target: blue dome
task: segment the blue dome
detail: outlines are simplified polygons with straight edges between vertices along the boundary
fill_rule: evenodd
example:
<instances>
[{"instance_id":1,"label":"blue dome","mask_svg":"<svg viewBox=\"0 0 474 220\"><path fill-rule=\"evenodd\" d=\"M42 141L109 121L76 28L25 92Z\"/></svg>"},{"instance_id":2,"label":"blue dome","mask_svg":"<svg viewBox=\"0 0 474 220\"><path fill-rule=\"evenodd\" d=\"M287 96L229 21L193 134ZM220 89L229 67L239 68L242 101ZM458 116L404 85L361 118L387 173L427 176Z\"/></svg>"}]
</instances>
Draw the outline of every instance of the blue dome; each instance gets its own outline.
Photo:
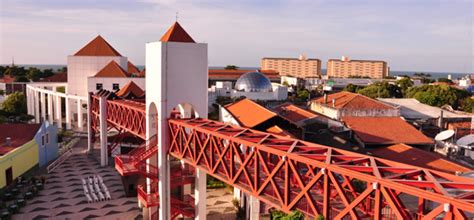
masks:
<instances>
[{"instance_id":1,"label":"blue dome","mask_svg":"<svg viewBox=\"0 0 474 220\"><path fill-rule=\"evenodd\" d=\"M249 72L244 74L237 80L237 81L235 85L235 89L239 91L252 92L271 92L272 90L272 86L270 80L265 75L260 72Z\"/></svg>"}]
</instances>

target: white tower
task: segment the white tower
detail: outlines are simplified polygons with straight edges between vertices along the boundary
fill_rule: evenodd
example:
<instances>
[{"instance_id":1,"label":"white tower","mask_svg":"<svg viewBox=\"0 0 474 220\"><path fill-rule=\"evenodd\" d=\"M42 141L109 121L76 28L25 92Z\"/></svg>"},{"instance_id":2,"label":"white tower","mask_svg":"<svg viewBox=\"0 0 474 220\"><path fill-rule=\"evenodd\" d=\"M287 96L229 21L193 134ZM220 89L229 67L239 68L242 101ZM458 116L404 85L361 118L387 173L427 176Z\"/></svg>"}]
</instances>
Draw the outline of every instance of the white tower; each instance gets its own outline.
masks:
<instances>
[{"instance_id":1,"label":"white tower","mask_svg":"<svg viewBox=\"0 0 474 220\"><path fill-rule=\"evenodd\" d=\"M208 110L207 108L208 68L207 44L201 43L196 43L176 21L163 36L159 42L146 43L146 83L147 129L147 139L157 134L158 138L158 154L150 158L148 163L157 165L159 169L159 188L158 192L160 197L159 219L170 219L169 157L167 154L168 147L170 143L169 136L169 129L167 120L170 116L173 109L180 112L182 117L191 117L194 110L199 117L207 118ZM205 219L206 209L205 199L206 197L206 174L197 170L196 175L195 197L196 205L196 219ZM152 215L156 210L149 210L148 215Z\"/></svg>"}]
</instances>

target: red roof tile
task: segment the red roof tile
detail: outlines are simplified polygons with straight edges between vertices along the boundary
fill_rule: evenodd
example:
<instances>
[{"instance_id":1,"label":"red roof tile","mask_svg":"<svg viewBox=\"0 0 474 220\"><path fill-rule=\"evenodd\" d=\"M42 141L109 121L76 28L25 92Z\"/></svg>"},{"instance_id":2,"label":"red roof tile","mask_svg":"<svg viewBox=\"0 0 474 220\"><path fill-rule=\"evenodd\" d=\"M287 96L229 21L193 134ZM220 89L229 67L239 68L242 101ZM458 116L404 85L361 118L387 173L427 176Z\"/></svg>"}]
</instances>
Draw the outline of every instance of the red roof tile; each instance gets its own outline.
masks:
<instances>
[{"instance_id":1,"label":"red roof tile","mask_svg":"<svg viewBox=\"0 0 474 220\"><path fill-rule=\"evenodd\" d=\"M273 112L256 103L249 99L243 99L239 101L225 106L225 107L234 117L241 125L245 127L252 128L276 116L277 115Z\"/></svg>"},{"instance_id":2,"label":"red roof tile","mask_svg":"<svg viewBox=\"0 0 474 220\"><path fill-rule=\"evenodd\" d=\"M73 55L76 56L121 56L121 54L117 51L103 38L99 35L91 41L81 49Z\"/></svg>"},{"instance_id":3,"label":"red roof tile","mask_svg":"<svg viewBox=\"0 0 474 220\"><path fill-rule=\"evenodd\" d=\"M139 98L144 97L145 93L143 89L142 89L132 81L130 81L125 85L118 91L116 93L117 96L124 98L130 98L130 96L133 96L135 98Z\"/></svg>"},{"instance_id":4,"label":"red roof tile","mask_svg":"<svg viewBox=\"0 0 474 220\"><path fill-rule=\"evenodd\" d=\"M312 100L312 102L323 104L330 106L332 106L332 100L335 99L335 109L355 109L359 110L370 109L375 109L384 110L395 109L395 107L389 105L371 98L358 94L344 91L336 93L327 95L327 102L324 101L324 97L320 97Z\"/></svg>"},{"instance_id":5,"label":"red roof tile","mask_svg":"<svg viewBox=\"0 0 474 220\"><path fill-rule=\"evenodd\" d=\"M128 77L130 76L129 73L122 69L119 64L118 65L115 61L111 61L94 76L95 77Z\"/></svg>"},{"instance_id":6,"label":"red roof tile","mask_svg":"<svg viewBox=\"0 0 474 220\"><path fill-rule=\"evenodd\" d=\"M3 78L0 78L0 83L11 83L15 81L15 78L10 76L11 75L4 75Z\"/></svg>"},{"instance_id":7,"label":"red roof tile","mask_svg":"<svg viewBox=\"0 0 474 220\"><path fill-rule=\"evenodd\" d=\"M182 27L178 22L175 22L160 39L161 42L182 42L195 43L195 42L192 38Z\"/></svg>"},{"instance_id":8,"label":"red roof tile","mask_svg":"<svg viewBox=\"0 0 474 220\"><path fill-rule=\"evenodd\" d=\"M139 74L140 72L140 71L132 62L128 61L127 66L127 72L130 74Z\"/></svg>"},{"instance_id":9,"label":"red roof tile","mask_svg":"<svg viewBox=\"0 0 474 220\"><path fill-rule=\"evenodd\" d=\"M274 111L281 117L295 124L297 124L305 120L318 117L321 116L317 114L301 108L289 103L285 103L283 104L278 106L274 108Z\"/></svg>"},{"instance_id":10,"label":"red roof tile","mask_svg":"<svg viewBox=\"0 0 474 220\"><path fill-rule=\"evenodd\" d=\"M4 155L18 147L19 147L32 140L41 126L40 124L0 124L0 156ZM6 146L6 140L7 136L11 138L11 145Z\"/></svg>"},{"instance_id":11,"label":"red roof tile","mask_svg":"<svg viewBox=\"0 0 474 220\"><path fill-rule=\"evenodd\" d=\"M401 118L399 117L343 117L342 120L356 135L360 140L366 144L396 144L400 143L411 144L432 144L433 141Z\"/></svg>"},{"instance_id":12,"label":"red roof tile","mask_svg":"<svg viewBox=\"0 0 474 220\"><path fill-rule=\"evenodd\" d=\"M451 173L455 173L456 171L463 172L467 172L472 170L468 168L456 163L449 160L438 154L419 149L403 144L397 144L386 147L382 147L368 151L377 156L386 159L416 166Z\"/></svg>"},{"instance_id":13,"label":"red roof tile","mask_svg":"<svg viewBox=\"0 0 474 220\"><path fill-rule=\"evenodd\" d=\"M39 82L67 82L67 73L59 73L55 74L51 76L44 78L40 79Z\"/></svg>"},{"instance_id":14,"label":"red roof tile","mask_svg":"<svg viewBox=\"0 0 474 220\"><path fill-rule=\"evenodd\" d=\"M267 132L282 136L287 137L294 138L294 136L292 134L276 125L275 125L271 127L266 130Z\"/></svg>"}]
</instances>

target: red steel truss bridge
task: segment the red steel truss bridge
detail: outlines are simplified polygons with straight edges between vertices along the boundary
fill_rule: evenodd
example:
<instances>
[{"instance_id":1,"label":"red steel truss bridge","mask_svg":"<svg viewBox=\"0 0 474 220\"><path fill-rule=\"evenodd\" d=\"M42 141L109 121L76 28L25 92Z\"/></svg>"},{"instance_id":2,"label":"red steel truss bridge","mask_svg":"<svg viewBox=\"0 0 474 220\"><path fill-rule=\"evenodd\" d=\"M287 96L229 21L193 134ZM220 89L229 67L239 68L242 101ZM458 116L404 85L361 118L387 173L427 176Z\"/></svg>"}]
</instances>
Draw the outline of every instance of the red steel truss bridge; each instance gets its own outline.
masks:
<instances>
[{"instance_id":1,"label":"red steel truss bridge","mask_svg":"<svg viewBox=\"0 0 474 220\"><path fill-rule=\"evenodd\" d=\"M327 219L431 219L437 218L452 219L465 219L474 217L474 183L472 179L391 161L330 147L293 139L204 119L169 119L170 139L169 154L193 167L205 170L210 175L235 187L269 205L286 212L299 210L308 216L323 216ZM143 138L145 131L145 106L141 111L133 101L115 101L108 101L107 106L119 105L112 111L107 110L107 123ZM123 156L116 157L116 168L125 176L128 168L131 173L141 173L155 181L159 170L153 168L148 174L141 167L149 156L139 156L155 154L158 146L151 144L145 145L130 154L134 159L127 159ZM156 185L148 194L143 190L143 195L139 195L140 199L151 205L157 205ZM91 112L98 108L92 101ZM182 200L179 207L189 204ZM93 112L92 117L98 116Z\"/></svg>"}]
</instances>

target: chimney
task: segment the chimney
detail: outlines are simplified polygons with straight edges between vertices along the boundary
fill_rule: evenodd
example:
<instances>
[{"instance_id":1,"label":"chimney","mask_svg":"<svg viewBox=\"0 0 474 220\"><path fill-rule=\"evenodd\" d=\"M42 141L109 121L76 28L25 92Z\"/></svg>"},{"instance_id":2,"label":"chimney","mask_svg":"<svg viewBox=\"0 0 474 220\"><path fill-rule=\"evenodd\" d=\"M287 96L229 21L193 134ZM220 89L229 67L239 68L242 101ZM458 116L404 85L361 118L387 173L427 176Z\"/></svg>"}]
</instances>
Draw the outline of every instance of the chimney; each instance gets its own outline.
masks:
<instances>
[{"instance_id":1,"label":"chimney","mask_svg":"<svg viewBox=\"0 0 474 220\"><path fill-rule=\"evenodd\" d=\"M11 137L6 137L6 146L11 146Z\"/></svg>"},{"instance_id":2,"label":"chimney","mask_svg":"<svg viewBox=\"0 0 474 220\"><path fill-rule=\"evenodd\" d=\"M336 101L337 100L333 98L332 101L332 107L335 107Z\"/></svg>"},{"instance_id":3,"label":"chimney","mask_svg":"<svg viewBox=\"0 0 474 220\"><path fill-rule=\"evenodd\" d=\"M324 104L327 104L328 100L327 94L325 92L324 94Z\"/></svg>"},{"instance_id":4,"label":"chimney","mask_svg":"<svg viewBox=\"0 0 474 220\"><path fill-rule=\"evenodd\" d=\"M443 129L443 116L444 118L443 113L444 115L442 108L441 110L438 122L438 126L442 131Z\"/></svg>"}]
</instances>

